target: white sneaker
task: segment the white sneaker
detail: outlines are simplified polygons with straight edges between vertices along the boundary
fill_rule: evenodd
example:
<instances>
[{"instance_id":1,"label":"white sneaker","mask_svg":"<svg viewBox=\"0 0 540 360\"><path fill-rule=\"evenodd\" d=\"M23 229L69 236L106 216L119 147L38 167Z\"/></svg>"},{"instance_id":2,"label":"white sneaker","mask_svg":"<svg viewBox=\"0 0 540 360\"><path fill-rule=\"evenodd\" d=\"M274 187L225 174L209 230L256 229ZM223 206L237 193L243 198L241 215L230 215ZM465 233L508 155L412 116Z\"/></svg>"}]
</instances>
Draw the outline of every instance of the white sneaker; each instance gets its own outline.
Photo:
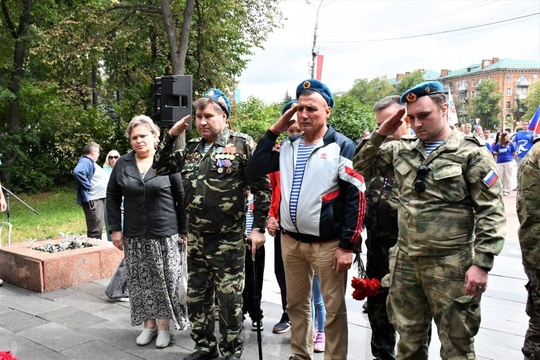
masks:
<instances>
[{"instance_id":1,"label":"white sneaker","mask_svg":"<svg viewBox=\"0 0 540 360\"><path fill-rule=\"evenodd\" d=\"M170 343L170 332L166 330L164 331L158 331L156 342L156 347L159 348L163 348L167 347Z\"/></svg>"}]
</instances>

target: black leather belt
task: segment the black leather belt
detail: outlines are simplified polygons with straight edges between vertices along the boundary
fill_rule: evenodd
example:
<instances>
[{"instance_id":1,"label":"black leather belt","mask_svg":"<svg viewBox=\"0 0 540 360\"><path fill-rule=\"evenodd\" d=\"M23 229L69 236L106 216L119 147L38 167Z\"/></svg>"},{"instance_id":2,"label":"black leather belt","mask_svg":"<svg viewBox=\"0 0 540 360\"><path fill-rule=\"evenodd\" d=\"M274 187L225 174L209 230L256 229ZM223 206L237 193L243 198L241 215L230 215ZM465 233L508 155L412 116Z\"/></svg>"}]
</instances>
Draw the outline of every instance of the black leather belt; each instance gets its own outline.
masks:
<instances>
[{"instance_id":1,"label":"black leather belt","mask_svg":"<svg viewBox=\"0 0 540 360\"><path fill-rule=\"evenodd\" d=\"M293 232L282 229L281 232L282 234L286 234L292 238L300 242L305 243L316 243L333 241L338 239L339 238L335 236L327 237L320 237L313 235L298 233Z\"/></svg>"}]
</instances>

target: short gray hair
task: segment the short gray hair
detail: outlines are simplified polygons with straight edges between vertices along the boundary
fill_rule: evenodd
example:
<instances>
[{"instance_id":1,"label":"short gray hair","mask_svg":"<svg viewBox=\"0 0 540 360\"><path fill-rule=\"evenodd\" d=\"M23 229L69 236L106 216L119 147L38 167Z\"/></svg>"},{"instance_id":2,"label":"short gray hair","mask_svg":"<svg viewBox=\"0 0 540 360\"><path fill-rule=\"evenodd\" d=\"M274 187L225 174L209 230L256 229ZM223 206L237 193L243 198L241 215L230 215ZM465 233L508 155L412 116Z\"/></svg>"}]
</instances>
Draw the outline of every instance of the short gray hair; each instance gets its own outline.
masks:
<instances>
[{"instance_id":1,"label":"short gray hair","mask_svg":"<svg viewBox=\"0 0 540 360\"><path fill-rule=\"evenodd\" d=\"M128 139L130 139L130 135L133 129L139 125L143 125L147 127L150 131L150 132L158 137L160 136L160 130L158 126L157 126L149 116L143 115L138 115L134 117L133 117L128 126L126 131L126 135Z\"/></svg>"},{"instance_id":2,"label":"short gray hair","mask_svg":"<svg viewBox=\"0 0 540 360\"><path fill-rule=\"evenodd\" d=\"M405 108L404 103L403 105L400 101L400 96L398 95L389 95L391 96L387 96L375 103L373 107L373 111L377 113L378 112L383 110L393 105L397 105L401 108Z\"/></svg>"}]
</instances>

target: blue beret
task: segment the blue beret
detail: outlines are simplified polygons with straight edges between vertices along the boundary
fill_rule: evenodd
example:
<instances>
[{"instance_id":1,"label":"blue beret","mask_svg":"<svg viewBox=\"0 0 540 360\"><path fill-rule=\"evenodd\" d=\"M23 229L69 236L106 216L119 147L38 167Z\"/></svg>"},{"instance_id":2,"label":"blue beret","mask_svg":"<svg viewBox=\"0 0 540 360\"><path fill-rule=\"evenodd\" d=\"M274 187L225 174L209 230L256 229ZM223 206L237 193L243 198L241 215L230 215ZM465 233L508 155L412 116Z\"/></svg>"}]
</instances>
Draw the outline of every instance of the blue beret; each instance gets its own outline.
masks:
<instances>
[{"instance_id":1,"label":"blue beret","mask_svg":"<svg viewBox=\"0 0 540 360\"><path fill-rule=\"evenodd\" d=\"M297 104L297 100L293 100L291 101L290 101L286 104L284 106L282 110L282 115L288 110L291 108L296 106Z\"/></svg>"},{"instance_id":2,"label":"blue beret","mask_svg":"<svg viewBox=\"0 0 540 360\"><path fill-rule=\"evenodd\" d=\"M416 85L403 93L400 98L400 103L409 103L414 102L420 97L427 95L440 93L444 93L444 88L443 84L437 81L426 81Z\"/></svg>"},{"instance_id":3,"label":"blue beret","mask_svg":"<svg viewBox=\"0 0 540 360\"><path fill-rule=\"evenodd\" d=\"M296 96L298 100L301 93L305 90L311 90L321 94L331 108L334 106L334 101L333 96L329 88L324 84L318 80L314 79L309 79L300 83L297 87L296 92Z\"/></svg>"},{"instance_id":4,"label":"blue beret","mask_svg":"<svg viewBox=\"0 0 540 360\"><path fill-rule=\"evenodd\" d=\"M204 97L209 98L215 101L222 109L226 114L228 119L230 115L230 102L226 95L223 92L216 88L210 88L210 89L206 91Z\"/></svg>"}]
</instances>

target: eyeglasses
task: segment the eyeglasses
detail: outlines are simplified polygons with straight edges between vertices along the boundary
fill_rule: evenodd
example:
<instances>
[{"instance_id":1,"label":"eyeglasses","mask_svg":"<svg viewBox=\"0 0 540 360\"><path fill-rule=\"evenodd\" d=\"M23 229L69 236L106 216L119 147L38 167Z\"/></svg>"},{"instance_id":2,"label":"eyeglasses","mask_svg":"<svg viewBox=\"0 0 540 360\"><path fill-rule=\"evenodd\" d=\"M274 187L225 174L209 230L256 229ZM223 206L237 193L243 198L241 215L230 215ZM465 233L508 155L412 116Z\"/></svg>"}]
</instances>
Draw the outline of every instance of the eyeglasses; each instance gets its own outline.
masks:
<instances>
[{"instance_id":1,"label":"eyeglasses","mask_svg":"<svg viewBox=\"0 0 540 360\"><path fill-rule=\"evenodd\" d=\"M117 159L120 157L118 156L110 156L107 158L112 159Z\"/></svg>"},{"instance_id":2,"label":"eyeglasses","mask_svg":"<svg viewBox=\"0 0 540 360\"><path fill-rule=\"evenodd\" d=\"M415 191L419 194L425 192L426 190L425 178L427 174L428 170L428 166L422 165L417 171L417 176L414 183L414 187Z\"/></svg>"}]
</instances>

